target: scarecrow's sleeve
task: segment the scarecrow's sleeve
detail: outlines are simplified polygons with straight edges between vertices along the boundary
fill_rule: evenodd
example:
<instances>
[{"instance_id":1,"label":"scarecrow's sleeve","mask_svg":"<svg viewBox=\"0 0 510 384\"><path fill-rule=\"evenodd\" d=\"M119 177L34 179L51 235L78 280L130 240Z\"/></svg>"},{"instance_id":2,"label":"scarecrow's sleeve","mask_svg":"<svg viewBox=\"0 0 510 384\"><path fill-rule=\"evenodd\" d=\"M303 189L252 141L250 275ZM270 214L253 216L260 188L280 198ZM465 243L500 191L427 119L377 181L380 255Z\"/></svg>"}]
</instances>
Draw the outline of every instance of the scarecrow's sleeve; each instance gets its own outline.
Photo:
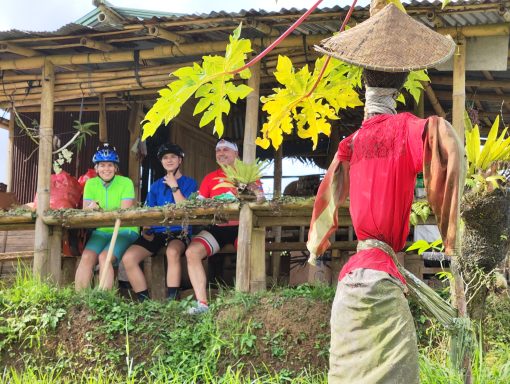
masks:
<instances>
[{"instance_id":1,"label":"scarecrow's sleeve","mask_svg":"<svg viewBox=\"0 0 510 384\"><path fill-rule=\"evenodd\" d=\"M454 254L456 246L460 199L462 194L465 176L464 149L457 135L450 124L442 118L435 116L429 118L424 134L424 153L423 172L427 198L436 217L437 223L445 248L446 254Z\"/></svg>"},{"instance_id":2,"label":"scarecrow's sleeve","mask_svg":"<svg viewBox=\"0 0 510 384\"><path fill-rule=\"evenodd\" d=\"M352 140L352 135L340 142L338 150L321 183L318 190L315 201L308 235L307 248L310 252L309 263L315 264L317 257L321 255L327 250L330 245L329 237L336 230L338 223L338 207L347 199L349 188L349 162L352 152L351 146Z\"/></svg>"}]
</instances>

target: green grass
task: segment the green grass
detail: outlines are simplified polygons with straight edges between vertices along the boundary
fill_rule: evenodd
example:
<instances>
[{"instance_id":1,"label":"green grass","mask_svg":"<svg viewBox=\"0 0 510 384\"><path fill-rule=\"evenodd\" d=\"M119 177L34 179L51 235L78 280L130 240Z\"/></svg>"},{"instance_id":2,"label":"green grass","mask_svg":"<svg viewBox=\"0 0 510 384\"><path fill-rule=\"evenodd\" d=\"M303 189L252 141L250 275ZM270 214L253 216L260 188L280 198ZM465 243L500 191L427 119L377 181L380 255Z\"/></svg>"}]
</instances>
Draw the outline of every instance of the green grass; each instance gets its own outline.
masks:
<instances>
[{"instance_id":1,"label":"green grass","mask_svg":"<svg viewBox=\"0 0 510 384\"><path fill-rule=\"evenodd\" d=\"M319 286L304 286L282 289L250 295L223 290L212 303L210 312L201 317L193 317L183 314L191 300L167 303L148 301L139 304L125 301L112 292L88 291L77 293L70 289L61 289L33 279L29 273L20 272L11 287L0 286L0 383L195 383L228 384L269 383L327 383L326 369L314 370L306 366L307 361L297 363L302 369L288 370L287 360L294 357L292 348L299 348L299 342L307 338L307 334L299 335L290 343L283 331L268 331L266 324L249 318L235 317L236 313L258 309L262 302L268 310L278 310L290 300L299 299L299 303L320 301L329 304L334 296L334 288ZM489 312L483 328L477 331L484 336L476 341L472 366L473 384L510 383L510 349L508 345L510 317L510 299L506 297L492 297L488 306ZM449 366L447 338L444 330L417 309L413 308L421 343L420 372L421 383L463 383L463 378ZM310 320L310 325L320 329L313 349L327 361L329 337L327 322L314 324ZM260 362L263 353L284 368L275 370ZM55 338L74 333L74 339L66 343L55 342ZM87 329L73 330L78 316L84 316L79 324ZM249 365L253 358L259 358L257 368ZM220 321L218 317L221 313L230 315ZM79 348L71 348L74 344L80 344Z\"/></svg>"}]
</instances>

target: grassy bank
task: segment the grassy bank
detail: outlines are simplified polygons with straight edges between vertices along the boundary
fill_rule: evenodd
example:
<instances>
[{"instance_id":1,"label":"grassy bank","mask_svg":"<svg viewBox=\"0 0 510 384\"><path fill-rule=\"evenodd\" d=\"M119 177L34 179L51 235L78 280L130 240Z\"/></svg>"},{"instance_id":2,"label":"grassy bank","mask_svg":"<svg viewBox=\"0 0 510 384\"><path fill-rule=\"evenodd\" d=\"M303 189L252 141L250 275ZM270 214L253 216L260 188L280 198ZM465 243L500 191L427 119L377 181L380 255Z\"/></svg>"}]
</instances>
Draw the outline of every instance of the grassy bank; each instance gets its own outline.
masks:
<instances>
[{"instance_id":1,"label":"grassy bank","mask_svg":"<svg viewBox=\"0 0 510 384\"><path fill-rule=\"evenodd\" d=\"M0 377L2 382L17 383L120 383L196 383L326 383L329 340L329 312L334 293L332 288L303 286L293 289L282 289L256 295L242 295L228 291L220 292L209 313L197 318L184 314L190 300L167 303L152 302L132 303L107 292L89 291L79 294L70 289L59 289L34 280L28 275L19 275L13 285L0 288ZM507 295L491 297L488 319L481 328L484 340L478 340L472 369L475 383L495 383L510 382L510 303ZM462 383L461 379L447 365L448 350L445 333L417 309L414 313L421 342L421 379L423 383Z\"/></svg>"}]
</instances>

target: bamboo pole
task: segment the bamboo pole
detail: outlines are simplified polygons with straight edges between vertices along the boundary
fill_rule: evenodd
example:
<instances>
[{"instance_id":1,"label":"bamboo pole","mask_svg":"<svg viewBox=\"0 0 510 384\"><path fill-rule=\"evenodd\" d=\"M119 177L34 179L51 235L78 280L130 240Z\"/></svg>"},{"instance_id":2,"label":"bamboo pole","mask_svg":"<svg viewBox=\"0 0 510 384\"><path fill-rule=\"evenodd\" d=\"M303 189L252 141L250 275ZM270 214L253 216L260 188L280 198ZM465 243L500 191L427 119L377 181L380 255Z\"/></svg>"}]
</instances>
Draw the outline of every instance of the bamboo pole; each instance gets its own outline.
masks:
<instances>
[{"instance_id":1,"label":"bamboo pole","mask_svg":"<svg viewBox=\"0 0 510 384\"><path fill-rule=\"evenodd\" d=\"M201 55L205 52L209 54L216 52L224 52L228 41L209 41L196 43L182 44L178 47L174 45L159 45L153 48L138 51L140 60L157 59L175 57L181 57ZM112 52L80 54L53 55L49 56L54 65L91 64L125 62L134 62L134 51L116 51ZM44 57L34 57L28 58L5 60L0 61L0 70L8 70L10 69L23 70L36 68L43 65ZM301 36L289 36L279 44L281 48L287 47L302 46L303 42ZM323 39L323 35L317 35L307 37L307 45L312 46L318 43ZM266 46L274 41L277 37L261 38L261 45Z\"/></svg>"},{"instance_id":2,"label":"bamboo pole","mask_svg":"<svg viewBox=\"0 0 510 384\"><path fill-rule=\"evenodd\" d=\"M111 240L109 246L105 262L100 272L100 276L99 289L104 290L106 289L105 285L107 277L107 273L108 267L112 264L113 252L117 238L118 234L120 228L121 220L117 218L115 222L114 228Z\"/></svg>"},{"instance_id":3,"label":"bamboo pole","mask_svg":"<svg viewBox=\"0 0 510 384\"><path fill-rule=\"evenodd\" d=\"M435 93L430 84L431 83L425 82L421 82L424 86L424 90L436 114L441 117L445 117L447 115L446 114L439 101Z\"/></svg>"},{"instance_id":4,"label":"bamboo pole","mask_svg":"<svg viewBox=\"0 0 510 384\"><path fill-rule=\"evenodd\" d=\"M51 228L49 241L50 251L49 273L55 283L61 283L62 245L62 226L55 226Z\"/></svg>"},{"instance_id":5,"label":"bamboo pole","mask_svg":"<svg viewBox=\"0 0 510 384\"><path fill-rule=\"evenodd\" d=\"M459 137L463 142L464 139L464 117L466 96L465 87L465 64L466 56L465 58L466 51L465 40L457 42L457 47L453 59L453 90L452 97L453 101L452 114L452 124Z\"/></svg>"},{"instance_id":6,"label":"bamboo pole","mask_svg":"<svg viewBox=\"0 0 510 384\"><path fill-rule=\"evenodd\" d=\"M14 53L21 56L28 57L39 56L42 54L41 53L33 49L16 45L8 42L3 42L5 43L0 43L0 51L1 53L5 52L9 52Z\"/></svg>"},{"instance_id":7,"label":"bamboo pole","mask_svg":"<svg viewBox=\"0 0 510 384\"><path fill-rule=\"evenodd\" d=\"M280 145L278 149L275 153L274 172L273 198L279 198L282 193L282 169L283 151L282 149L283 145ZM281 256L281 252L273 252L271 256L272 266L272 281L275 286L278 284L281 266L280 267ZM276 226L272 228L274 235L276 244L281 242L282 226Z\"/></svg>"},{"instance_id":8,"label":"bamboo pole","mask_svg":"<svg viewBox=\"0 0 510 384\"><path fill-rule=\"evenodd\" d=\"M117 218L121 219L124 225L164 225L173 223L180 224L184 221L191 223L195 223L210 224L214 219L218 222L228 221L230 219L237 219L239 216L239 204L229 204L216 207L174 208L176 207L167 208L163 207L153 208L145 208L114 211L96 212L98 211L77 211L64 216L47 214L42 216L43 221L48 225L60 225L67 228L86 228L112 226Z\"/></svg>"},{"instance_id":9,"label":"bamboo pole","mask_svg":"<svg viewBox=\"0 0 510 384\"><path fill-rule=\"evenodd\" d=\"M143 118L143 111L141 103L132 103L129 118L128 126L130 138L129 143L129 160L128 167L129 178L133 181L135 188L135 199L138 201L140 190L140 160L137 154L131 150L139 138L140 138L141 128L140 124Z\"/></svg>"},{"instance_id":10,"label":"bamboo pole","mask_svg":"<svg viewBox=\"0 0 510 384\"><path fill-rule=\"evenodd\" d=\"M236 280L235 287L237 291L244 292L250 292L250 286L251 258L250 258L253 229L253 213L248 204L242 205L239 217L239 225L238 244L236 268Z\"/></svg>"},{"instance_id":11,"label":"bamboo pole","mask_svg":"<svg viewBox=\"0 0 510 384\"><path fill-rule=\"evenodd\" d=\"M14 142L15 118L11 110L8 128L8 144L7 151L6 172L7 192L11 192L13 188L12 189L13 173L13 164Z\"/></svg>"},{"instance_id":12,"label":"bamboo pole","mask_svg":"<svg viewBox=\"0 0 510 384\"><path fill-rule=\"evenodd\" d=\"M105 104L105 99L103 94L99 94L99 141L100 143L104 143L108 142L107 116Z\"/></svg>"},{"instance_id":13,"label":"bamboo pole","mask_svg":"<svg viewBox=\"0 0 510 384\"><path fill-rule=\"evenodd\" d=\"M109 44L91 39L90 38L82 37L80 40L80 44L83 46L93 49L98 50L105 52L110 52L116 49L115 48L115 47Z\"/></svg>"},{"instance_id":14,"label":"bamboo pole","mask_svg":"<svg viewBox=\"0 0 510 384\"><path fill-rule=\"evenodd\" d=\"M260 78L260 62L251 67L251 76L248 80L248 86L254 90L247 96L245 119L245 125L243 147L243 161L247 163L251 163L255 162L256 154L256 146L255 141L257 136L258 126L259 98Z\"/></svg>"},{"instance_id":15,"label":"bamboo pole","mask_svg":"<svg viewBox=\"0 0 510 384\"><path fill-rule=\"evenodd\" d=\"M153 37L164 39L173 43L177 45L180 45L181 43L185 43L189 41L188 38L185 37L173 32L165 30L165 29L159 26L150 26L147 30L148 35L152 36Z\"/></svg>"},{"instance_id":16,"label":"bamboo pole","mask_svg":"<svg viewBox=\"0 0 510 384\"><path fill-rule=\"evenodd\" d=\"M265 242L266 230L265 226L260 228L252 228L251 242L250 247L250 292L256 292L265 291L267 287L266 276Z\"/></svg>"},{"instance_id":17,"label":"bamboo pole","mask_svg":"<svg viewBox=\"0 0 510 384\"><path fill-rule=\"evenodd\" d=\"M37 186L37 216L35 225L34 256L33 270L36 277L43 279L47 277L52 277L49 272L55 269L48 265L50 260L49 239L49 227L43 222L42 218L44 211L50 207L50 180L52 161L52 150L54 107L53 93L54 83L54 67L53 62L46 60L42 69L43 77L42 83L43 91L41 102L41 107L39 137L38 171Z\"/></svg>"}]
</instances>

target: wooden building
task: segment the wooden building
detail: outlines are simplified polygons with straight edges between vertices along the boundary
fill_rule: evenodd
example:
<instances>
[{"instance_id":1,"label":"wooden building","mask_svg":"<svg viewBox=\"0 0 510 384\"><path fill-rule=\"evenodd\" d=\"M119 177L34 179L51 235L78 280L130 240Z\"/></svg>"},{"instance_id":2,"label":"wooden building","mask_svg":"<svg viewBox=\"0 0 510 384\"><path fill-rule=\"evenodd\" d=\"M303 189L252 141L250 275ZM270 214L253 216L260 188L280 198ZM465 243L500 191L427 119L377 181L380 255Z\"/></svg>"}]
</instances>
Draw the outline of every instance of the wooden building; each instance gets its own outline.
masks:
<instances>
[{"instance_id":1,"label":"wooden building","mask_svg":"<svg viewBox=\"0 0 510 384\"><path fill-rule=\"evenodd\" d=\"M13 30L0 33L0 108L15 110L28 128L35 127L40 140L39 147L32 142L22 127L12 117L9 124L9 187L22 203L31 202L37 190L39 201L36 221L35 258L34 267L37 274L50 275L51 227L41 219L48 206L53 139L56 135L64 143L73 133L73 121L98 122L98 134L89 138L85 147L64 169L75 176L84 173L89 166L92 154L98 142L108 141L118 147L121 157L121 171L139 185L139 197L143 199L151 182L161 174L153 152L164 141L174 141L185 149L184 173L199 180L216 166L214 158L214 138L211 126L199 130L197 118L193 116L194 101L189 101L179 116L147 142L148 155L142 162L134 149L140 137L140 122L157 97L157 92L169 82L169 72L200 60L204 54L223 54L230 34L239 24L243 24L242 37L251 39L255 53L260 52L285 31L306 10L286 9L276 12L245 10L235 13L219 12L197 15L185 15L120 8L106 2L96 1L97 8L77 21L52 32L24 32ZM429 71L431 83L425 84L421 102L414 105L410 98L404 108L422 116L437 114L448 117L459 132L463 132L463 116L465 107L478 117L486 130L499 113L508 122L510 107L504 102L510 83L510 75L507 70L510 23L510 1L455 1L442 10L440 1L406 3L408 14L441 33L451 35L458 44L452 63ZM313 45L337 31L349 7L337 7L317 9L289 36L257 65L251 68L253 75L248 84L256 90L233 108L225 123L227 136L234 138L242 146L244 159L252 160L256 157L254 139L264 117L259 104L259 95L269 94L276 85L273 74L279 54L288 55L296 66L313 63L316 57ZM325 168L341 139L356 130L362 119L362 108L343 112L340 120L333 122L332 137L321 137L317 150L312 152L311 144L292 136L285 138L282 155L308 157ZM350 24L359 23L368 17L369 6L355 8ZM259 157L274 158L274 152L256 150ZM243 246L249 260L249 243Z\"/></svg>"}]
</instances>

